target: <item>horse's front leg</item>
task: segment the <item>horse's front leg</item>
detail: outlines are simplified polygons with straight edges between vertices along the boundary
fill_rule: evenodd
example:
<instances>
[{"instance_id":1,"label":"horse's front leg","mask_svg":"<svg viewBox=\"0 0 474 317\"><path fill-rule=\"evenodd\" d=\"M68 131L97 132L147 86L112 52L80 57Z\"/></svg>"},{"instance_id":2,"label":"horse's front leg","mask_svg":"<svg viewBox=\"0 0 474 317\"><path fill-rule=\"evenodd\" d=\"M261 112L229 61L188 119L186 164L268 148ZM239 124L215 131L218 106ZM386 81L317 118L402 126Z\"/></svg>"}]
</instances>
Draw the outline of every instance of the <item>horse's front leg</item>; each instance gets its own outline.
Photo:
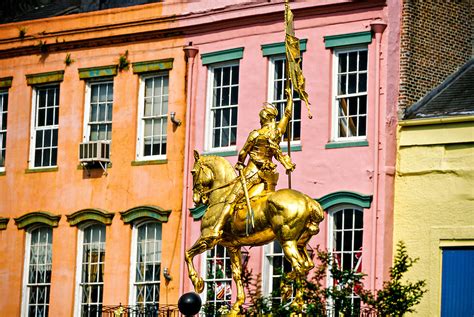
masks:
<instances>
[{"instance_id":1,"label":"horse's front leg","mask_svg":"<svg viewBox=\"0 0 474 317\"><path fill-rule=\"evenodd\" d=\"M231 269L233 278L236 285L237 291L237 297L235 302L228 316L237 316L240 314L241 308L245 300L245 296L244 289L241 277L242 277L241 251L240 247L228 247L227 250L229 251L231 263Z\"/></svg>"},{"instance_id":2,"label":"horse's front leg","mask_svg":"<svg viewBox=\"0 0 474 317\"><path fill-rule=\"evenodd\" d=\"M213 247L214 247L215 243L209 243L209 240L202 237L200 237L194 244L190 249L185 252L185 260L187 264L189 277L190 278L197 293L201 293L204 289L204 282L195 269L193 262L195 256L204 252L208 250Z\"/></svg>"}]
</instances>

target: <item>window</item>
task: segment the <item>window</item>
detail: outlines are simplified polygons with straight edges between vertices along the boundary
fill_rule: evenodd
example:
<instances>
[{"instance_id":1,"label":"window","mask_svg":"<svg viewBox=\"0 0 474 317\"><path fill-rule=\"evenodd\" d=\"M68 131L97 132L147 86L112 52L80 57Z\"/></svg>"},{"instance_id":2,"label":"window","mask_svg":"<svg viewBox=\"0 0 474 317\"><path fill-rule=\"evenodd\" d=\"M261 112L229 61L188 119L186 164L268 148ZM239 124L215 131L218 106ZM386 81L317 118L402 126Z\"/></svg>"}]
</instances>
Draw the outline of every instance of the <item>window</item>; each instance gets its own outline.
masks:
<instances>
[{"instance_id":1,"label":"window","mask_svg":"<svg viewBox=\"0 0 474 317\"><path fill-rule=\"evenodd\" d=\"M266 296L272 296L272 305L279 305L281 302L281 289L280 287L283 273L287 273L291 271L291 265L285 258L282 248L278 241L275 241L264 246L265 256L264 271L266 275L264 279L265 286L264 287Z\"/></svg>"},{"instance_id":2,"label":"window","mask_svg":"<svg viewBox=\"0 0 474 317\"><path fill-rule=\"evenodd\" d=\"M85 132L84 139L87 141L111 141L112 125L113 99L113 81L101 81L97 82L91 81L87 83L86 94L85 121L84 134Z\"/></svg>"},{"instance_id":3,"label":"window","mask_svg":"<svg viewBox=\"0 0 474 317\"><path fill-rule=\"evenodd\" d=\"M363 214L362 210L354 206L347 205L334 210L330 214L330 230L329 249L332 253L333 259L338 267L343 270L352 270L356 272L361 272L362 258L363 232ZM360 299L354 295L352 296L353 306L356 309L360 307ZM329 285L337 285L338 281L332 280Z\"/></svg>"},{"instance_id":4,"label":"window","mask_svg":"<svg viewBox=\"0 0 474 317\"><path fill-rule=\"evenodd\" d=\"M205 284L204 297L205 306L203 309L207 316L215 316L222 306L227 306L230 310L231 292L231 282L232 278L230 258L227 254L227 250L223 247L218 245L211 250L207 251L205 259L205 267L206 271L204 279Z\"/></svg>"},{"instance_id":5,"label":"window","mask_svg":"<svg viewBox=\"0 0 474 317\"><path fill-rule=\"evenodd\" d=\"M334 67L334 88L333 90L335 94L333 116L333 139L336 141L359 140L365 140L367 133L367 57L368 52L366 48L335 50Z\"/></svg>"},{"instance_id":6,"label":"window","mask_svg":"<svg viewBox=\"0 0 474 317\"><path fill-rule=\"evenodd\" d=\"M286 59L284 55L280 55L269 58L270 65L269 74L270 81L269 86L269 93L268 100L276 106L278 110L277 120L281 120L287 101L285 93L286 81ZM297 92L294 92L293 98L294 102L292 116L290 123L291 141L299 141L301 136L301 101ZM284 135L282 141L288 141L288 130Z\"/></svg>"},{"instance_id":7,"label":"window","mask_svg":"<svg viewBox=\"0 0 474 317\"><path fill-rule=\"evenodd\" d=\"M52 262L52 229L49 227L37 227L27 233L26 244L24 280L23 303L23 311L22 316L35 317L44 317L49 315L49 302L51 282Z\"/></svg>"},{"instance_id":8,"label":"window","mask_svg":"<svg viewBox=\"0 0 474 317\"><path fill-rule=\"evenodd\" d=\"M7 121L8 107L8 91L0 91L0 172L4 171L5 167L6 147Z\"/></svg>"},{"instance_id":9,"label":"window","mask_svg":"<svg viewBox=\"0 0 474 317\"><path fill-rule=\"evenodd\" d=\"M168 74L141 77L140 101L139 101L138 130L137 155L138 159L157 159L166 157L167 145L167 124L168 102L168 86L169 79Z\"/></svg>"},{"instance_id":10,"label":"window","mask_svg":"<svg viewBox=\"0 0 474 317\"><path fill-rule=\"evenodd\" d=\"M209 89L208 99L210 115L210 121L208 125L208 133L206 134L209 138L207 147L210 149L217 149L222 150L229 149L234 150L236 145L237 127L238 102L239 86L239 65L234 63L232 64L222 64L209 67Z\"/></svg>"},{"instance_id":11,"label":"window","mask_svg":"<svg viewBox=\"0 0 474 317\"><path fill-rule=\"evenodd\" d=\"M57 166L58 136L59 108L59 85L52 85L50 86L40 86L34 87L34 97L32 119L30 166L35 168L40 167L52 167Z\"/></svg>"},{"instance_id":12,"label":"window","mask_svg":"<svg viewBox=\"0 0 474 317\"><path fill-rule=\"evenodd\" d=\"M78 285L76 295L76 301L78 305L76 308L76 316L101 316L104 281L105 239L105 225L99 224L93 224L79 231L78 264Z\"/></svg>"},{"instance_id":13,"label":"window","mask_svg":"<svg viewBox=\"0 0 474 317\"><path fill-rule=\"evenodd\" d=\"M158 306L160 298L160 279L161 269L162 247L162 228L161 223L155 222L146 222L133 227L132 248L132 259L131 282L132 288L130 302L141 307L150 308Z\"/></svg>"}]
</instances>

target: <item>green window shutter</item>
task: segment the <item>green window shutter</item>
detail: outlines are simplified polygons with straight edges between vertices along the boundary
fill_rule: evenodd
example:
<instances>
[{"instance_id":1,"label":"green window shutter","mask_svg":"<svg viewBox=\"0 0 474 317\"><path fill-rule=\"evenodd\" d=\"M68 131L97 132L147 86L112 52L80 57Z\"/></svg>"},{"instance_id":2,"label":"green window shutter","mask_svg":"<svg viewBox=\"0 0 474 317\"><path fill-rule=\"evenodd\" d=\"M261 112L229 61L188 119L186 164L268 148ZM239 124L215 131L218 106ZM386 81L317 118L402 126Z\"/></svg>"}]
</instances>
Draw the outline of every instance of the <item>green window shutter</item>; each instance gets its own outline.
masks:
<instances>
[{"instance_id":1,"label":"green window shutter","mask_svg":"<svg viewBox=\"0 0 474 317\"><path fill-rule=\"evenodd\" d=\"M27 84L31 86L32 85L37 85L41 84L59 82L63 81L64 77L64 70L60 71L56 71L43 73L33 74L27 74L26 76Z\"/></svg>"},{"instance_id":2,"label":"green window shutter","mask_svg":"<svg viewBox=\"0 0 474 317\"><path fill-rule=\"evenodd\" d=\"M118 66L116 65L108 65L110 66L105 66L86 68L79 68L78 70L80 79L92 79L96 78L105 77L116 76L117 74L117 70Z\"/></svg>"},{"instance_id":3,"label":"green window shutter","mask_svg":"<svg viewBox=\"0 0 474 317\"><path fill-rule=\"evenodd\" d=\"M133 73L135 74L139 74L148 72L152 72L164 70L169 70L173 68L173 58L169 58L171 59L167 59L148 61L138 62L132 63Z\"/></svg>"},{"instance_id":4,"label":"green window shutter","mask_svg":"<svg viewBox=\"0 0 474 317\"><path fill-rule=\"evenodd\" d=\"M359 32L344 34L328 36L324 36L325 46L327 48L352 45L363 44L369 44L372 40L372 35L371 31L362 31L364 32Z\"/></svg>"},{"instance_id":5,"label":"green window shutter","mask_svg":"<svg viewBox=\"0 0 474 317\"><path fill-rule=\"evenodd\" d=\"M285 42L279 42L277 43L267 44L261 45L262 53L264 57L274 55L278 55L285 54ZM307 39L301 39L300 42L300 50L301 52L305 52L307 48Z\"/></svg>"},{"instance_id":6,"label":"green window shutter","mask_svg":"<svg viewBox=\"0 0 474 317\"><path fill-rule=\"evenodd\" d=\"M13 77L3 77L5 78L0 78L0 89L3 89L10 88L12 84Z\"/></svg>"},{"instance_id":7,"label":"green window shutter","mask_svg":"<svg viewBox=\"0 0 474 317\"><path fill-rule=\"evenodd\" d=\"M238 60L243 58L243 53L244 49L242 46L241 48L237 48L220 51L213 52L201 54L202 64L205 65L222 62L234 60Z\"/></svg>"}]
</instances>

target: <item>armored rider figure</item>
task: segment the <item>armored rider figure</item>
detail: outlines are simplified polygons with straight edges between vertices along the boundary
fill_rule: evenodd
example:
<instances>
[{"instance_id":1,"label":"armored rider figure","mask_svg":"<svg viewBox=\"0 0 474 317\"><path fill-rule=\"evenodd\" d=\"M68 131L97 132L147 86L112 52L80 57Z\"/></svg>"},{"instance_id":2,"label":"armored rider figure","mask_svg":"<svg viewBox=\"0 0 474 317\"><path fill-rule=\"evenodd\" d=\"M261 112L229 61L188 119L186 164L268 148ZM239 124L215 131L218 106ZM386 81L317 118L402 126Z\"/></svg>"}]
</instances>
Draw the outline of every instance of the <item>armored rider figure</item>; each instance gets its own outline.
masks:
<instances>
[{"instance_id":1,"label":"armored rider figure","mask_svg":"<svg viewBox=\"0 0 474 317\"><path fill-rule=\"evenodd\" d=\"M235 168L244 175L248 189L254 188L259 184L263 184L266 191L274 191L278 176L276 169L276 164L272 162L273 157L282 164L288 173L295 169L295 165L289 156L283 154L279 144L290 119L292 103L291 90L287 89L287 93L288 99L284 114L279 122L275 122L278 112L274 105L266 103L263 109L259 113L261 128L252 131L249 135L247 140L239 153L237 162ZM235 205L244 195L242 182L237 182L226 199L221 213L213 231L212 236L217 237L221 236L223 226L232 214ZM248 154L249 160L247 165L245 165L245 160Z\"/></svg>"}]
</instances>

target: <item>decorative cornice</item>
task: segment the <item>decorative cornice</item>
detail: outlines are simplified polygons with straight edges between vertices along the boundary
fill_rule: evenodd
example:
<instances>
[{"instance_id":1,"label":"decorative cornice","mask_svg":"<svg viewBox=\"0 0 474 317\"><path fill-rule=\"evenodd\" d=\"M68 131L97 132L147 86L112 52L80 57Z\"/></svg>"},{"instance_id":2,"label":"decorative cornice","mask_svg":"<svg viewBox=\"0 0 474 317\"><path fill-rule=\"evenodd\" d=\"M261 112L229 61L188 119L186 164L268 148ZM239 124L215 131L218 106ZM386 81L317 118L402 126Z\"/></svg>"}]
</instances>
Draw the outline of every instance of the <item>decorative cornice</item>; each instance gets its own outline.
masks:
<instances>
[{"instance_id":1,"label":"decorative cornice","mask_svg":"<svg viewBox=\"0 0 474 317\"><path fill-rule=\"evenodd\" d=\"M344 34L328 36L324 36L325 48L328 48L344 46L362 44L369 44L372 40L372 31L363 31L359 32Z\"/></svg>"},{"instance_id":2,"label":"decorative cornice","mask_svg":"<svg viewBox=\"0 0 474 317\"><path fill-rule=\"evenodd\" d=\"M261 48L263 56L279 55L284 54L285 54L285 42L279 42L277 43L265 44L261 45ZM305 52L307 48L307 39L301 39L300 42L300 50L301 52Z\"/></svg>"},{"instance_id":3,"label":"decorative cornice","mask_svg":"<svg viewBox=\"0 0 474 317\"><path fill-rule=\"evenodd\" d=\"M122 212L120 212L121 218L125 224L134 222L136 220L146 219L150 219L155 220L162 223L168 222L170 214L171 214L171 210L165 210L157 206L148 205L144 206L138 206Z\"/></svg>"},{"instance_id":4,"label":"decorative cornice","mask_svg":"<svg viewBox=\"0 0 474 317\"><path fill-rule=\"evenodd\" d=\"M149 61L138 62L132 63L133 73L136 74L166 70L169 70L173 68L173 63L174 59L172 58L168 58L170 59L166 59Z\"/></svg>"},{"instance_id":5,"label":"decorative cornice","mask_svg":"<svg viewBox=\"0 0 474 317\"><path fill-rule=\"evenodd\" d=\"M37 211L35 212L31 212L23 215L17 218L14 218L15 223L19 229L23 229L28 227L31 225L40 223L47 225L51 227L57 227L61 216L59 215L54 215L48 212L42 211Z\"/></svg>"},{"instance_id":6,"label":"decorative cornice","mask_svg":"<svg viewBox=\"0 0 474 317\"><path fill-rule=\"evenodd\" d=\"M27 74L26 77L27 84L31 86L32 85L37 85L41 84L59 82L63 81L64 77L64 70L60 70L62 71L55 71L42 73L34 74Z\"/></svg>"},{"instance_id":7,"label":"decorative cornice","mask_svg":"<svg viewBox=\"0 0 474 317\"><path fill-rule=\"evenodd\" d=\"M67 220L71 226L75 226L88 221L94 221L99 222L106 225L110 225L115 214L113 213L109 213L103 210L98 209L94 209L85 209L77 211L69 215L66 215Z\"/></svg>"},{"instance_id":8,"label":"decorative cornice","mask_svg":"<svg viewBox=\"0 0 474 317\"><path fill-rule=\"evenodd\" d=\"M116 76L118 67L117 65L110 65L106 66L93 67L85 68L79 68L78 70L80 79L90 79L94 78L107 77Z\"/></svg>"},{"instance_id":9,"label":"decorative cornice","mask_svg":"<svg viewBox=\"0 0 474 317\"><path fill-rule=\"evenodd\" d=\"M11 77L6 77L0 78L0 89L6 89L11 87L12 83L13 77L9 76Z\"/></svg>"},{"instance_id":10,"label":"decorative cornice","mask_svg":"<svg viewBox=\"0 0 474 317\"><path fill-rule=\"evenodd\" d=\"M326 210L331 207L335 205L342 204L350 204L358 206L362 208L370 208L373 196L371 195L366 195L355 192L349 191L337 191L339 192L334 192L326 195L316 200L320 203L323 209Z\"/></svg>"},{"instance_id":11,"label":"decorative cornice","mask_svg":"<svg viewBox=\"0 0 474 317\"><path fill-rule=\"evenodd\" d=\"M0 230L5 230L9 221L10 218L6 218L0 217Z\"/></svg>"},{"instance_id":12,"label":"decorative cornice","mask_svg":"<svg viewBox=\"0 0 474 317\"><path fill-rule=\"evenodd\" d=\"M243 58L243 53L244 49L245 48L241 47L240 48L236 48L218 51L207 53L201 54L202 64L205 65L223 62L234 60L238 60Z\"/></svg>"},{"instance_id":13,"label":"decorative cornice","mask_svg":"<svg viewBox=\"0 0 474 317\"><path fill-rule=\"evenodd\" d=\"M196 207L192 208L189 209L189 210L194 220L199 220L202 218L206 211L208 207L208 205L205 205L203 204Z\"/></svg>"}]
</instances>

